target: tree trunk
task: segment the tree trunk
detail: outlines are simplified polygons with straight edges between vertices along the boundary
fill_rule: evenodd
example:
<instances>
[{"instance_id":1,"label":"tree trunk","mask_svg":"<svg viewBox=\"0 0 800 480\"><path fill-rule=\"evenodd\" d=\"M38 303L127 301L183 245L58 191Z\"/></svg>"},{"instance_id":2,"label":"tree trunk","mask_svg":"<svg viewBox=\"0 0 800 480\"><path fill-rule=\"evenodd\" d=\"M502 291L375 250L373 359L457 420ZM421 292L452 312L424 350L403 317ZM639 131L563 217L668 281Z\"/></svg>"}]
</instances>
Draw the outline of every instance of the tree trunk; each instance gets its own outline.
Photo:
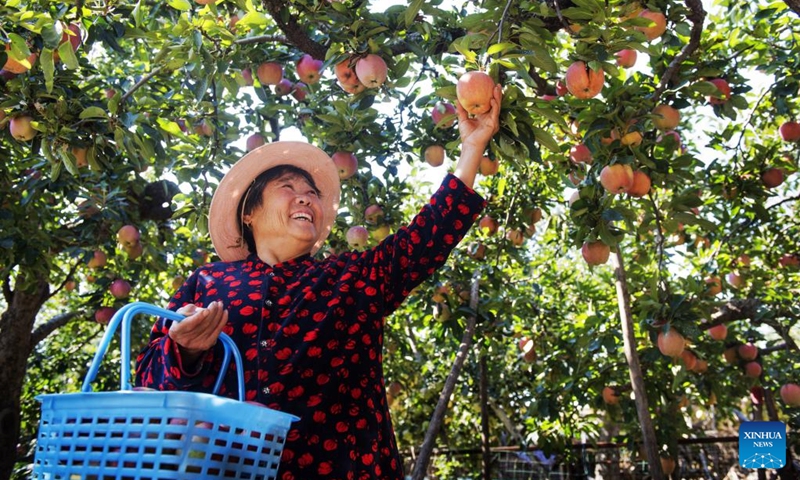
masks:
<instances>
[{"instance_id":1,"label":"tree trunk","mask_svg":"<svg viewBox=\"0 0 800 480\"><path fill-rule=\"evenodd\" d=\"M477 320L477 315L470 315L467 320L467 325L463 335L455 361L448 376L426 433L411 475L412 480L423 480L426 476L427 469L432 455L436 437L441 427L448 404L465 361L471 348ZM473 276L469 306L473 311L477 310L478 300L478 290L480 275L480 270L476 270Z\"/></svg>"},{"instance_id":2,"label":"tree trunk","mask_svg":"<svg viewBox=\"0 0 800 480\"><path fill-rule=\"evenodd\" d=\"M481 354L479 362L479 380L482 440L483 480L491 480L491 456L489 438L490 434L489 421L488 379L486 354Z\"/></svg>"},{"instance_id":3,"label":"tree trunk","mask_svg":"<svg viewBox=\"0 0 800 480\"><path fill-rule=\"evenodd\" d=\"M49 286L43 277L26 278L29 274L23 271L16 278L16 290L12 292L8 285L5 290L7 294L8 309L0 315L0 383L2 390L0 397L0 479L7 480L12 474L15 463L20 430L20 399L26 371L27 361L32 349L31 334L35 319L43 303L48 297ZM33 285L24 291L22 285Z\"/></svg>"},{"instance_id":4,"label":"tree trunk","mask_svg":"<svg viewBox=\"0 0 800 480\"><path fill-rule=\"evenodd\" d=\"M620 313L624 344L624 349L629 369L629 374L635 397L636 408L641 427L646 456L651 474L653 480L663 480L665 477L662 470L656 437L649 410L649 405L638 355L636 349L636 343L630 305L630 299L620 245L613 256L615 270L617 295Z\"/></svg>"}]
</instances>

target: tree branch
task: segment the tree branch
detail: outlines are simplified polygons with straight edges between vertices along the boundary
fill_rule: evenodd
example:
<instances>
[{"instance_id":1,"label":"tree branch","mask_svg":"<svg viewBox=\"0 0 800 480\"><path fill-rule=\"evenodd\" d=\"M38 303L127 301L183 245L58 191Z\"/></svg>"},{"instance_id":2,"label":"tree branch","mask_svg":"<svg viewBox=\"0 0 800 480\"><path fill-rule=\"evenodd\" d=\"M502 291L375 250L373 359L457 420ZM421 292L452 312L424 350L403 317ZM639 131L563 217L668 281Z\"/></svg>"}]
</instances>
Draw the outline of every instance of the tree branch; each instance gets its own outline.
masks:
<instances>
[{"instance_id":1,"label":"tree branch","mask_svg":"<svg viewBox=\"0 0 800 480\"><path fill-rule=\"evenodd\" d=\"M789 8L799 16L800 16L800 0L784 0L784 1Z\"/></svg>"},{"instance_id":2,"label":"tree branch","mask_svg":"<svg viewBox=\"0 0 800 480\"><path fill-rule=\"evenodd\" d=\"M31 344L30 348L31 350L54 331L70 322L75 318L82 315L84 312L74 311L53 317L45 323L34 329L31 335Z\"/></svg>"},{"instance_id":3,"label":"tree branch","mask_svg":"<svg viewBox=\"0 0 800 480\"><path fill-rule=\"evenodd\" d=\"M144 76L128 91L121 96L120 102L123 103L137 90L147 82L153 77L161 72L164 67L160 66L155 68L150 72Z\"/></svg>"},{"instance_id":4,"label":"tree branch","mask_svg":"<svg viewBox=\"0 0 800 480\"><path fill-rule=\"evenodd\" d=\"M691 13L686 17L693 23L689 42L684 46L679 54L672 60L664 73L658 86L653 93L653 98L656 102L677 72L683 62L699 47L706 13L703 8L701 0L686 0L686 4Z\"/></svg>"},{"instance_id":5,"label":"tree branch","mask_svg":"<svg viewBox=\"0 0 800 480\"><path fill-rule=\"evenodd\" d=\"M319 43L310 38L305 32L305 28L299 25L294 15L287 15L285 20L282 14L283 10L288 8L286 0L263 0L263 5L269 13L280 29L286 36L288 42L318 60L324 60L327 52L327 46Z\"/></svg>"},{"instance_id":6,"label":"tree branch","mask_svg":"<svg viewBox=\"0 0 800 480\"><path fill-rule=\"evenodd\" d=\"M738 320L754 318L761 303L760 300L749 298L742 300L732 300L720 307L716 312L712 313L710 323L700 328L705 330L719 324L727 323Z\"/></svg>"}]
</instances>

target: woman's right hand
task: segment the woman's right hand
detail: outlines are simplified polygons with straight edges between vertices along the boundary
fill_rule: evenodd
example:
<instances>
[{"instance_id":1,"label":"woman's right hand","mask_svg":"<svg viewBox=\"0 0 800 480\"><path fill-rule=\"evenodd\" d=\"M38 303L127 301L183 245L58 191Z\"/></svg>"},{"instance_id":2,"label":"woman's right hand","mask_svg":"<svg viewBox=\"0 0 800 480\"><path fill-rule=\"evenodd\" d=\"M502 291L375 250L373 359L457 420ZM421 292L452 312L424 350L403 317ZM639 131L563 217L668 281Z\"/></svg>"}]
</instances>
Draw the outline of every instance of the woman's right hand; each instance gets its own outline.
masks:
<instances>
[{"instance_id":1,"label":"woman's right hand","mask_svg":"<svg viewBox=\"0 0 800 480\"><path fill-rule=\"evenodd\" d=\"M169 330L169 335L181 348L182 360L189 361L183 363L191 363L216 344L220 333L228 322L228 313L221 301L215 301L205 308L192 304L188 304L175 311L187 317L179 322L173 322Z\"/></svg>"}]
</instances>

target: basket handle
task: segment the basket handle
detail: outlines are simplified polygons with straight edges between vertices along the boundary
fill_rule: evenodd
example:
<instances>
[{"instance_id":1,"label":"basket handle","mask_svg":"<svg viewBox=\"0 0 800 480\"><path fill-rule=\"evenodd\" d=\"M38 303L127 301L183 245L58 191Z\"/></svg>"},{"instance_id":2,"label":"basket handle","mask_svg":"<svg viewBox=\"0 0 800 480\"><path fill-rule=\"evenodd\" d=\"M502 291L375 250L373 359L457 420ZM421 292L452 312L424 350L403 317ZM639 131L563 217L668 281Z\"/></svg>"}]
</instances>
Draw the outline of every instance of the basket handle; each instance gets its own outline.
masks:
<instances>
[{"instance_id":1,"label":"basket handle","mask_svg":"<svg viewBox=\"0 0 800 480\"><path fill-rule=\"evenodd\" d=\"M101 362L118 327L122 322L121 355L121 390L131 390L130 377L130 354L131 350L130 325L134 316L140 313L163 317L173 321L180 321L185 318L182 314L144 302L133 302L122 307L113 316L99 345L81 389L82 392L92 392L91 383L96 377ZM239 401L245 401L244 388L243 365L238 348L230 337L224 333L220 333L219 338L224 348L224 354L220 371L213 389L212 393L217 394L220 389L230 362L231 355L233 356L236 368Z\"/></svg>"}]
</instances>

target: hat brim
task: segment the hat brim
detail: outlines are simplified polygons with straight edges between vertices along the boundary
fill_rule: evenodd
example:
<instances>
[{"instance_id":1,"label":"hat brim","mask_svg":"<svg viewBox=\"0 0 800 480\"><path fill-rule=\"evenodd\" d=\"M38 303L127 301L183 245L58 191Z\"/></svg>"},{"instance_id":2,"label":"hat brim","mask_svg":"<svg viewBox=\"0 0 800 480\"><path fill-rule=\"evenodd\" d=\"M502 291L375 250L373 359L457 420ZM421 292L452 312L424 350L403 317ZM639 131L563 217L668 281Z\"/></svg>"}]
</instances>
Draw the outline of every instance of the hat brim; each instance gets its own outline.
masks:
<instances>
[{"instance_id":1,"label":"hat brim","mask_svg":"<svg viewBox=\"0 0 800 480\"><path fill-rule=\"evenodd\" d=\"M323 216L319 235L310 253L314 254L321 248L330 233L332 225L337 215L340 198L340 182L337 169L330 156L317 147L304 142L282 141L266 144L257 148L244 155L228 172L221 181L212 198L209 210L209 231L214 248L222 261L238 261L247 257L249 252L241 236L239 228L240 219L237 211L241 197L257 176L270 168L280 165L292 165L307 171L314 180L321 194Z\"/></svg>"}]
</instances>

